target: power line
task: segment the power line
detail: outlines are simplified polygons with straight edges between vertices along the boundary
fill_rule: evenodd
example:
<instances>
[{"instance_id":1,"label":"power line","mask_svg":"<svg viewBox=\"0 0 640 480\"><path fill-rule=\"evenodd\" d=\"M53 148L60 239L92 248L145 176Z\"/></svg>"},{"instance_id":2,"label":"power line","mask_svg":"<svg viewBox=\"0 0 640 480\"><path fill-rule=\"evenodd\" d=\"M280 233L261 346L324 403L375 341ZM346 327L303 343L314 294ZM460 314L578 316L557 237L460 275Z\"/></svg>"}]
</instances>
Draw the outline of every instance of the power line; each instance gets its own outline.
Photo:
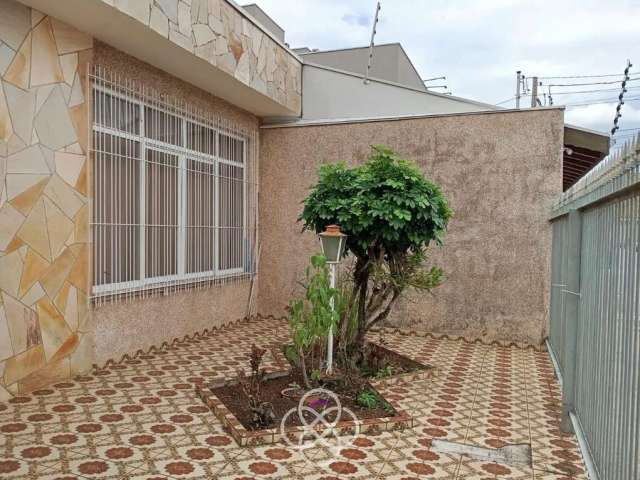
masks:
<instances>
[{"instance_id":1,"label":"power line","mask_svg":"<svg viewBox=\"0 0 640 480\"><path fill-rule=\"evenodd\" d=\"M621 90L618 88L612 88L610 89L600 89L586 90L572 91L558 92L554 92L553 95L561 95L582 94L589 93L606 92L615 91L617 92ZM640 86L636 87L630 87L626 89L629 90L640 89Z\"/></svg>"},{"instance_id":2,"label":"power line","mask_svg":"<svg viewBox=\"0 0 640 480\"><path fill-rule=\"evenodd\" d=\"M614 84L619 84L623 80L618 80L614 81L593 82L589 83L582 83L560 84L547 84L547 86L552 87L559 87L582 86L599 85ZM636 77L634 78L630 78L626 80L627 82L632 81L640 80L640 77Z\"/></svg>"},{"instance_id":3,"label":"power line","mask_svg":"<svg viewBox=\"0 0 640 480\"><path fill-rule=\"evenodd\" d=\"M608 77L621 76L620 72L613 74L589 75L577 75L561 76L557 76L537 77L542 80L557 79L570 79L593 78L604 78ZM640 72L632 72L631 75L639 74Z\"/></svg>"},{"instance_id":4,"label":"power line","mask_svg":"<svg viewBox=\"0 0 640 480\"><path fill-rule=\"evenodd\" d=\"M565 106L585 106L599 104L606 104L615 103L618 99L617 98L613 99L600 101L589 102L577 103L569 103L563 105ZM636 101L640 100L640 96L636 97L633 97L625 99L624 102L631 101Z\"/></svg>"}]
</instances>

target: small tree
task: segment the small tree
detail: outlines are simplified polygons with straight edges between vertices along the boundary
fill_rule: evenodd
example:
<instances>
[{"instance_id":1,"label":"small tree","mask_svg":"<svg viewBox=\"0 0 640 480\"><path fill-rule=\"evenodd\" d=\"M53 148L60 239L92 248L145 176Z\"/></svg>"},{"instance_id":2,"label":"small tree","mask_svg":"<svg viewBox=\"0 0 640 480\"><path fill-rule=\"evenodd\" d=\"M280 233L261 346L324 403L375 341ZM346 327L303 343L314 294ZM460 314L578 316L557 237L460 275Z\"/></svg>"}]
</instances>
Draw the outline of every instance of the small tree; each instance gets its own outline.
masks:
<instances>
[{"instance_id":1,"label":"small tree","mask_svg":"<svg viewBox=\"0 0 640 480\"><path fill-rule=\"evenodd\" d=\"M325 257L321 255L313 255L310 260L310 266L306 268L304 285L305 291L304 297L295 299L290 302L288 320L292 338L306 387L310 389L309 370L320 370L324 357L322 353L317 358L313 358L318 346L323 347L330 329L337 324L340 310L331 307L331 298L340 298L339 293L336 289L330 287L329 275Z\"/></svg>"},{"instance_id":2,"label":"small tree","mask_svg":"<svg viewBox=\"0 0 640 480\"><path fill-rule=\"evenodd\" d=\"M349 308L345 309L339 330L339 349L351 360L363 354L364 339L367 331L387 317L403 292L408 288L430 290L442 282L442 270L436 267L426 270L424 266L427 256L427 248L433 240L440 245L452 213L439 187L425 178L415 164L401 158L387 146L372 146L372 153L365 164L351 168L342 163L322 165L319 170L319 180L303 203L304 208L299 220L303 222L304 229L320 233L328 225L337 223L348 236L346 250L355 256L351 302L351 308L357 310L357 315L352 316ZM355 316L355 328L351 325Z\"/></svg>"}]
</instances>

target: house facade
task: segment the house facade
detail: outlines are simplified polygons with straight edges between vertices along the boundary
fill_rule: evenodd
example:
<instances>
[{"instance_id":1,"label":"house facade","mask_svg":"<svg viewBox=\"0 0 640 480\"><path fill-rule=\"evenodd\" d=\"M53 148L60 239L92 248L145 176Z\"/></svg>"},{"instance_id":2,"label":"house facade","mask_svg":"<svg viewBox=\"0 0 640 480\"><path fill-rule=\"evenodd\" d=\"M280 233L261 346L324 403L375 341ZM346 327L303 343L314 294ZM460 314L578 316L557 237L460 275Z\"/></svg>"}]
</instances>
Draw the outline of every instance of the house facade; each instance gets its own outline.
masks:
<instances>
[{"instance_id":1,"label":"house facade","mask_svg":"<svg viewBox=\"0 0 640 480\"><path fill-rule=\"evenodd\" d=\"M545 216L551 200L562 188L565 128L561 108L511 112L464 99L451 98L378 77L364 84L359 73L307 62L284 43L282 36L255 5L245 9L228 0L0 0L0 400L88 371L92 366L252 315L282 315L308 256L316 247L312 234L300 234L296 219L300 203L321 161L364 161L370 143L387 143L412 159L443 186L457 213L447 245L433 257L451 272L447 285L433 298L408 299L395 322L417 328L483 338L539 343L547 332L549 229ZM538 132L528 139L519 127L525 121ZM601 138L588 132L575 143ZM371 108L371 98L385 99Z\"/></svg>"}]
</instances>

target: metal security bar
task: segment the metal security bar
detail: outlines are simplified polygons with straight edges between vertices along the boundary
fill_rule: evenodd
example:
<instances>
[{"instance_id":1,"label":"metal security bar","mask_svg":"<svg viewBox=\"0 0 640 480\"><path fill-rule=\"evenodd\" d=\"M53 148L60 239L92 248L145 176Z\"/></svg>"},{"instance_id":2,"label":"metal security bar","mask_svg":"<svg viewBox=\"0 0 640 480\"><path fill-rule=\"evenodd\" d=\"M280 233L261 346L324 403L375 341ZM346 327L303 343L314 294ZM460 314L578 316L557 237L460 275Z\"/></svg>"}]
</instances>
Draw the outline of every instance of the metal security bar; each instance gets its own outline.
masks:
<instances>
[{"instance_id":1,"label":"metal security bar","mask_svg":"<svg viewBox=\"0 0 640 480\"><path fill-rule=\"evenodd\" d=\"M551 327L549 343L563 380L563 429L574 428L584 446L583 452L592 477L608 480L640 479L640 136L564 194L552 212L553 241L552 260Z\"/></svg>"},{"instance_id":2,"label":"metal security bar","mask_svg":"<svg viewBox=\"0 0 640 480\"><path fill-rule=\"evenodd\" d=\"M143 83L94 65L90 72L93 111L91 156L92 200L92 295L96 302L175 292L184 289L201 288L217 282L250 278L256 271L258 175L258 129L244 128L210 110L161 94Z\"/></svg>"}]
</instances>

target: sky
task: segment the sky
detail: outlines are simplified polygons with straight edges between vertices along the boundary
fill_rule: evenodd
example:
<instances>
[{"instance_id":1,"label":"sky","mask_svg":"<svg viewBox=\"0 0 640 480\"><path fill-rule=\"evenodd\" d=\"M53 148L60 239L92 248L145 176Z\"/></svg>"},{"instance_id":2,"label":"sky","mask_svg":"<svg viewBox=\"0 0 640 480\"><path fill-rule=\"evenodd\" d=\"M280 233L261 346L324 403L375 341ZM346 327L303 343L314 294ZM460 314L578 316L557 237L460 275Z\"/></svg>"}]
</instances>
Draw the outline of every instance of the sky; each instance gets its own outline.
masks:
<instances>
[{"instance_id":1,"label":"sky","mask_svg":"<svg viewBox=\"0 0 640 480\"><path fill-rule=\"evenodd\" d=\"M617 144L640 132L640 0L554 0L523 1L515 0L381 0L381 8L375 43L401 42L422 78L446 76L447 89L455 95L508 107L515 107L516 71L520 70L528 77L586 76L615 74L609 77L568 79L554 78L542 79L541 93L552 93L555 104L567 104L565 122L604 132L611 131L623 71L629 58L634 64L631 77L639 79L628 83L627 102L623 105ZM286 30L286 41L292 48L305 46L322 50L369 45L376 0L257 0L258 5ZM560 84L593 83L616 82L596 85L553 86ZM530 105L530 97L525 97L523 104ZM571 91L585 93L562 94Z\"/></svg>"}]
</instances>

